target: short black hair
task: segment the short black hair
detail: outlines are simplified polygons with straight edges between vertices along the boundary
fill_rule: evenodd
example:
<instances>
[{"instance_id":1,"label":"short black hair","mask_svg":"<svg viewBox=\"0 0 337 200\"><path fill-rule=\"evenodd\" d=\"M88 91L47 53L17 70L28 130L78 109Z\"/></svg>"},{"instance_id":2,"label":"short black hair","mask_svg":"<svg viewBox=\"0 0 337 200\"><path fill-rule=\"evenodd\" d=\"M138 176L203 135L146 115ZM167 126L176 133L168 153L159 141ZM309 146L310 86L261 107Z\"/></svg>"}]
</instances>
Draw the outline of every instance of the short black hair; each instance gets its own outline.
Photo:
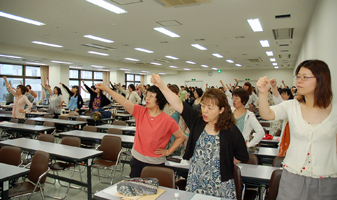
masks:
<instances>
[{"instance_id":1,"label":"short black hair","mask_svg":"<svg viewBox=\"0 0 337 200\"><path fill-rule=\"evenodd\" d=\"M60 95L62 95L61 89L59 87L55 86L54 89L56 89L58 93L58 97Z\"/></svg>"},{"instance_id":2,"label":"short black hair","mask_svg":"<svg viewBox=\"0 0 337 200\"><path fill-rule=\"evenodd\" d=\"M134 84L131 84L127 87L129 87L133 90L131 91L135 91L135 87Z\"/></svg>"},{"instance_id":3,"label":"short black hair","mask_svg":"<svg viewBox=\"0 0 337 200\"><path fill-rule=\"evenodd\" d=\"M96 88L94 84L93 86L92 84L91 89L96 90Z\"/></svg>"},{"instance_id":4,"label":"short black hair","mask_svg":"<svg viewBox=\"0 0 337 200\"><path fill-rule=\"evenodd\" d=\"M289 99L294 99L294 97L291 91L292 90L288 88L284 88L282 89L281 89L280 93L279 91L280 94L285 93L289 95Z\"/></svg>"},{"instance_id":5,"label":"short black hair","mask_svg":"<svg viewBox=\"0 0 337 200\"><path fill-rule=\"evenodd\" d=\"M157 100L156 102L160 109L161 111L167 103L168 103L165 97L157 86L153 85L146 91L148 91L156 94L156 98Z\"/></svg>"},{"instance_id":6,"label":"short black hair","mask_svg":"<svg viewBox=\"0 0 337 200\"><path fill-rule=\"evenodd\" d=\"M203 94L203 90L200 88L196 88L198 89L195 89L196 94L197 93L200 98L201 98Z\"/></svg>"},{"instance_id":7,"label":"short black hair","mask_svg":"<svg viewBox=\"0 0 337 200\"><path fill-rule=\"evenodd\" d=\"M232 93L232 96L236 96L240 97L241 101L242 104L245 105L247 104L245 103L247 103L249 99L249 95L248 91L242 88L237 88L239 89L235 89Z\"/></svg>"},{"instance_id":8,"label":"short black hair","mask_svg":"<svg viewBox=\"0 0 337 200\"><path fill-rule=\"evenodd\" d=\"M29 90L31 90L31 86L30 85L26 85L27 88L28 86Z\"/></svg>"}]
</instances>

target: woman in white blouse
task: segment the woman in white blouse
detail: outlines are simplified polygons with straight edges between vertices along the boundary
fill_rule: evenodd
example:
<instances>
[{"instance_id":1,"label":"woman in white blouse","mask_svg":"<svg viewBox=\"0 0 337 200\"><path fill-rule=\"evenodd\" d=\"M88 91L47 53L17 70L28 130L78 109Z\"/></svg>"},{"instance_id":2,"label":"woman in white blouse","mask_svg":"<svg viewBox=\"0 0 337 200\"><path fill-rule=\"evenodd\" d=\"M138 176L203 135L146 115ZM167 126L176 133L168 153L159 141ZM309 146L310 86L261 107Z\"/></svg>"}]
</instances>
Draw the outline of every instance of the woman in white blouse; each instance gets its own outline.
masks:
<instances>
[{"instance_id":1,"label":"woman in white blouse","mask_svg":"<svg viewBox=\"0 0 337 200\"><path fill-rule=\"evenodd\" d=\"M48 90L51 95L50 96L49 103L50 101L49 109L53 109L54 110L55 118L59 118L57 117L61 114L62 108L62 106L64 102L64 99L60 88L56 86L54 88L52 92L51 87L46 84L45 83L45 88Z\"/></svg>"},{"instance_id":2,"label":"woman in white blouse","mask_svg":"<svg viewBox=\"0 0 337 200\"><path fill-rule=\"evenodd\" d=\"M261 78L257 83L259 94L259 109L261 117L267 120L276 120L288 118L290 129L290 145L283 163L284 168L281 179L278 195L278 200L289 199L299 200L314 199L335 200L337 196L337 166L336 145L337 123L337 105L332 105L331 75L327 64L319 60L308 60L303 62L297 67L295 78L299 96L297 99L285 101L278 105L270 107L267 101L268 93L268 89L270 86L270 80L266 77Z\"/></svg>"},{"instance_id":3,"label":"woman in white blouse","mask_svg":"<svg viewBox=\"0 0 337 200\"><path fill-rule=\"evenodd\" d=\"M125 94L125 98L130 101L134 104L141 104L141 99L140 97L135 90L135 86L132 84L131 83L128 87L128 90L124 90L121 86L121 83L119 83L119 87L118 88L121 92Z\"/></svg>"},{"instance_id":4,"label":"woman in white blouse","mask_svg":"<svg viewBox=\"0 0 337 200\"><path fill-rule=\"evenodd\" d=\"M258 106L259 102L259 98L257 96L253 91L253 88L250 82L245 82L243 86L243 89L247 90L247 91L249 94L249 99L245 106L245 108L255 107Z\"/></svg>"}]
</instances>

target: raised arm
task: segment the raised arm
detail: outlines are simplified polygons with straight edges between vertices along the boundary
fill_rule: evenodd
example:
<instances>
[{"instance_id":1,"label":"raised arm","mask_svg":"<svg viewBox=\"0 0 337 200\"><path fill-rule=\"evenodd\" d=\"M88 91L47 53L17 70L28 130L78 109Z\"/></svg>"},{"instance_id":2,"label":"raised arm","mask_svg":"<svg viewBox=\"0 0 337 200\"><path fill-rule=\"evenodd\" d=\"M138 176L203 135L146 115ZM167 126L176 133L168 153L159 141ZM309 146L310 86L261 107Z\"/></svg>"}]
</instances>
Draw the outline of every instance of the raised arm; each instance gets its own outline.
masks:
<instances>
[{"instance_id":1,"label":"raised arm","mask_svg":"<svg viewBox=\"0 0 337 200\"><path fill-rule=\"evenodd\" d=\"M86 89L89 94L90 92L90 95L97 95L97 93L93 91L90 87L85 84L84 80L82 80L83 84Z\"/></svg>"},{"instance_id":2,"label":"raised arm","mask_svg":"<svg viewBox=\"0 0 337 200\"><path fill-rule=\"evenodd\" d=\"M114 91L109 88L102 83L98 83L96 86L96 88L100 89L107 92L114 100L120 104L131 114L133 113L134 108L134 104L121 95Z\"/></svg>"},{"instance_id":3,"label":"raised arm","mask_svg":"<svg viewBox=\"0 0 337 200\"><path fill-rule=\"evenodd\" d=\"M121 87L121 83L119 83L117 87L119 91L120 90L122 93L127 94L126 90L125 90Z\"/></svg>"},{"instance_id":4,"label":"raised arm","mask_svg":"<svg viewBox=\"0 0 337 200\"><path fill-rule=\"evenodd\" d=\"M84 92L89 93L85 88L86 87L82 86L80 87L82 88Z\"/></svg>"},{"instance_id":5,"label":"raised arm","mask_svg":"<svg viewBox=\"0 0 337 200\"><path fill-rule=\"evenodd\" d=\"M183 109L183 104L180 98L175 94L164 84L162 80L158 74L152 74L151 82L160 89L163 94L167 100L170 105L180 114L182 113Z\"/></svg>"},{"instance_id":6,"label":"raised arm","mask_svg":"<svg viewBox=\"0 0 337 200\"><path fill-rule=\"evenodd\" d=\"M268 101L268 91L270 87L270 79L269 81L268 77L263 77L258 80L257 85L256 85L259 91L259 111L261 118L262 118L266 120L273 120L275 119L275 115L274 111L270 109Z\"/></svg>"},{"instance_id":7,"label":"raised arm","mask_svg":"<svg viewBox=\"0 0 337 200\"><path fill-rule=\"evenodd\" d=\"M221 79L220 82L222 86L224 91L227 92L227 88Z\"/></svg>"},{"instance_id":8,"label":"raised arm","mask_svg":"<svg viewBox=\"0 0 337 200\"><path fill-rule=\"evenodd\" d=\"M288 87L285 83L283 79L282 81L282 85L283 83L284 88L288 88Z\"/></svg>"},{"instance_id":9,"label":"raised arm","mask_svg":"<svg viewBox=\"0 0 337 200\"><path fill-rule=\"evenodd\" d=\"M11 84L7 81L7 77L5 76L3 76L4 80L6 84L6 88L10 89L9 90L13 95L15 98L17 95L16 93L11 86Z\"/></svg>"},{"instance_id":10,"label":"raised arm","mask_svg":"<svg viewBox=\"0 0 337 200\"><path fill-rule=\"evenodd\" d=\"M234 79L235 81L234 87L237 87L238 85L238 80L236 78Z\"/></svg>"},{"instance_id":11,"label":"raised arm","mask_svg":"<svg viewBox=\"0 0 337 200\"><path fill-rule=\"evenodd\" d=\"M66 91L67 91L70 96L73 96L73 92L70 91L68 87L61 82L58 84L61 84Z\"/></svg>"},{"instance_id":12,"label":"raised arm","mask_svg":"<svg viewBox=\"0 0 337 200\"><path fill-rule=\"evenodd\" d=\"M52 94L53 93L50 87L46 84L44 85L46 86L41 86L49 92L49 94Z\"/></svg>"}]
</instances>

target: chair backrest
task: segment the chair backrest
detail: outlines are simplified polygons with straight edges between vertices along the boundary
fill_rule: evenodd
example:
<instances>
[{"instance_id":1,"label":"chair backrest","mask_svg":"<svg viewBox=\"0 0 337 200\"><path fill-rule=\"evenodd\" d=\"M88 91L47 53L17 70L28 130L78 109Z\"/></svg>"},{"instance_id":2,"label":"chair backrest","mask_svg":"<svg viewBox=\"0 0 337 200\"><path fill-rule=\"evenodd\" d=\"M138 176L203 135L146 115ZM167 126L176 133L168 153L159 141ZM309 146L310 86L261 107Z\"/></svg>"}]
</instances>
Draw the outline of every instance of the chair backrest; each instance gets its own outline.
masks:
<instances>
[{"instance_id":1,"label":"chair backrest","mask_svg":"<svg viewBox=\"0 0 337 200\"><path fill-rule=\"evenodd\" d=\"M145 167L144 167L141 173L141 178L157 178L159 181L159 185L162 186L175 189L175 174L173 170L171 168L154 166L147 166Z\"/></svg>"},{"instance_id":2,"label":"chair backrest","mask_svg":"<svg viewBox=\"0 0 337 200\"><path fill-rule=\"evenodd\" d=\"M274 172L273 172L270 180L268 196L267 200L276 200L278 194L279 184L282 172L282 169L276 169L278 170L274 170Z\"/></svg>"},{"instance_id":3,"label":"chair backrest","mask_svg":"<svg viewBox=\"0 0 337 200\"><path fill-rule=\"evenodd\" d=\"M4 163L6 164L18 166L21 162L21 149L17 147L7 146L5 146L0 149L0 163Z\"/></svg>"},{"instance_id":4,"label":"chair backrest","mask_svg":"<svg viewBox=\"0 0 337 200\"><path fill-rule=\"evenodd\" d=\"M35 183L37 183L39 178L42 174L48 170L49 158L49 154L45 152L41 151L37 150L39 151L36 151L33 157L32 162L30 168L30 172L28 176L28 179ZM45 176L41 178L40 183L42 184L45 182L46 178L46 176Z\"/></svg>"},{"instance_id":5,"label":"chair backrest","mask_svg":"<svg viewBox=\"0 0 337 200\"><path fill-rule=\"evenodd\" d=\"M84 126L83 129L83 131L97 132L98 128L97 130L97 127L93 126Z\"/></svg>"},{"instance_id":6,"label":"chair backrest","mask_svg":"<svg viewBox=\"0 0 337 200\"><path fill-rule=\"evenodd\" d=\"M124 135L123 134L123 130L115 128L109 128L107 131L107 133L112 134Z\"/></svg>"},{"instance_id":7,"label":"chair backrest","mask_svg":"<svg viewBox=\"0 0 337 200\"><path fill-rule=\"evenodd\" d=\"M113 124L111 125L121 125L126 126L126 121L113 121Z\"/></svg>"},{"instance_id":8,"label":"chair backrest","mask_svg":"<svg viewBox=\"0 0 337 200\"><path fill-rule=\"evenodd\" d=\"M87 119L86 118L78 117L77 116L76 121L83 121L87 122Z\"/></svg>"},{"instance_id":9,"label":"chair backrest","mask_svg":"<svg viewBox=\"0 0 337 200\"><path fill-rule=\"evenodd\" d=\"M236 194L237 200L239 200L243 199L242 196L243 190L243 186L241 178L241 172L240 168L236 165L234 167L234 181L236 190Z\"/></svg>"},{"instance_id":10,"label":"chair backrest","mask_svg":"<svg viewBox=\"0 0 337 200\"><path fill-rule=\"evenodd\" d=\"M281 129L279 129L275 132L274 136L278 136L278 138L281 134Z\"/></svg>"},{"instance_id":11,"label":"chair backrest","mask_svg":"<svg viewBox=\"0 0 337 200\"><path fill-rule=\"evenodd\" d=\"M55 114L53 109L48 109L47 112L48 113L52 115L54 115Z\"/></svg>"},{"instance_id":12,"label":"chair backrest","mask_svg":"<svg viewBox=\"0 0 337 200\"><path fill-rule=\"evenodd\" d=\"M270 127L270 122L266 122L260 121L261 126L264 127Z\"/></svg>"},{"instance_id":13,"label":"chair backrest","mask_svg":"<svg viewBox=\"0 0 337 200\"><path fill-rule=\"evenodd\" d=\"M11 120L10 118L10 122L14 123L18 123L18 119L16 119L12 118Z\"/></svg>"},{"instance_id":14,"label":"chair backrest","mask_svg":"<svg viewBox=\"0 0 337 200\"><path fill-rule=\"evenodd\" d=\"M42 134L40 135L38 140L48 142L54 143L54 139L55 139L53 135L47 134Z\"/></svg>"},{"instance_id":15,"label":"chair backrest","mask_svg":"<svg viewBox=\"0 0 337 200\"><path fill-rule=\"evenodd\" d=\"M103 155L100 158L107 160L113 161L117 161L118 155L122 147L121 144L121 138L119 137L109 135L105 135L102 139L100 149L100 151L103 151Z\"/></svg>"},{"instance_id":16,"label":"chair backrest","mask_svg":"<svg viewBox=\"0 0 337 200\"><path fill-rule=\"evenodd\" d=\"M282 163L285 157L275 157L272 164L273 167L282 167Z\"/></svg>"},{"instance_id":17,"label":"chair backrest","mask_svg":"<svg viewBox=\"0 0 337 200\"><path fill-rule=\"evenodd\" d=\"M31 120L27 120L23 123L26 124L35 125L37 123L35 121Z\"/></svg>"},{"instance_id":18,"label":"chair backrest","mask_svg":"<svg viewBox=\"0 0 337 200\"><path fill-rule=\"evenodd\" d=\"M44 109L42 108L38 108L37 111L40 112L44 112Z\"/></svg>"},{"instance_id":19,"label":"chair backrest","mask_svg":"<svg viewBox=\"0 0 337 200\"><path fill-rule=\"evenodd\" d=\"M67 137L63 137L61 143L61 144L70 146L79 147L81 146L81 139L78 137L73 137L65 136Z\"/></svg>"},{"instance_id":20,"label":"chair backrest","mask_svg":"<svg viewBox=\"0 0 337 200\"><path fill-rule=\"evenodd\" d=\"M58 118L58 119L67 120L68 120L68 116L61 116L61 114Z\"/></svg>"},{"instance_id":21,"label":"chair backrest","mask_svg":"<svg viewBox=\"0 0 337 200\"><path fill-rule=\"evenodd\" d=\"M256 155L250 154L249 155L249 160L246 162L243 163L247 164L258 165L259 163L258 157Z\"/></svg>"},{"instance_id":22,"label":"chair backrest","mask_svg":"<svg viewBox=\"0 0 337 200\"><path fill-rule=\"evenodd\" d=\"M44 118L53 118L55 116L52 114L48 114L44 115Z\"/></svg>"},{"instance_id":23,"label":"chair backrest","mask_svg":"<svg viewBox=\"0 0 337 200\"><path fill-rule=\"evenodd\" d=\"M55 127L55 123L54 122L46 121L43 123L43 126L46 126Z\"/></svg>"}]
</instances>

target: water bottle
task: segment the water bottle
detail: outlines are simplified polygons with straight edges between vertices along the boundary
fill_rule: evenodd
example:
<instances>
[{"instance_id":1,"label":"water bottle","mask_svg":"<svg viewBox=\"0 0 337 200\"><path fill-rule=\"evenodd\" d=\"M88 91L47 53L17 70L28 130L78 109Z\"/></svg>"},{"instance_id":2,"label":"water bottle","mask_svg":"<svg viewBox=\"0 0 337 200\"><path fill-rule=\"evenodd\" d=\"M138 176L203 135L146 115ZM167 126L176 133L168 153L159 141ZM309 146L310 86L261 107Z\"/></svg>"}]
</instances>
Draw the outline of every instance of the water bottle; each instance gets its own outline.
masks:
<instances>
[{"instance_id":1,"label":"water bottle","mask_svg":"<svg viewBox=\"0 0 337 200\"><path fill-rule=\"evenodd\" d=\"M174 197L173 200L181 200L179 197L179 193L174 193Z\"/></svg>"}]
</instances>

